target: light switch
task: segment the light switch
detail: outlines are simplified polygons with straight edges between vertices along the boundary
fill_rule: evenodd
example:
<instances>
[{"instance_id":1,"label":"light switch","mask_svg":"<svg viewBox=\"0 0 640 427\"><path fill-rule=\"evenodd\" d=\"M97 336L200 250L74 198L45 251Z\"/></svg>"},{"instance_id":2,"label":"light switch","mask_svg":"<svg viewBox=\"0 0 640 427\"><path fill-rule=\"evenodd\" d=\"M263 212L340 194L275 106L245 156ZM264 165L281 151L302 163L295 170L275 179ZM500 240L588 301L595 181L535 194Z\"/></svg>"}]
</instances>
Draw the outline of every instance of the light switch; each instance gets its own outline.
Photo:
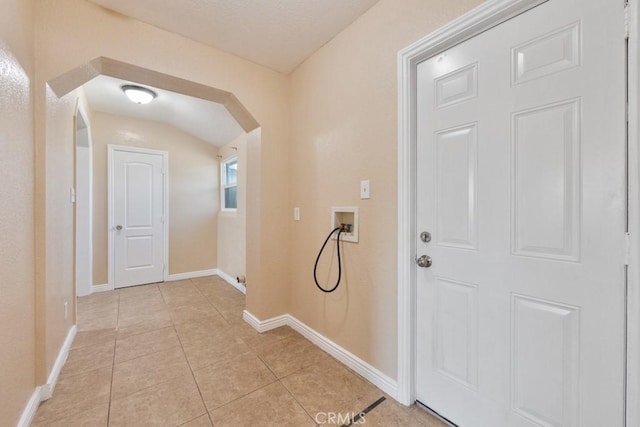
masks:
<instances>
[{"instance_id":1,"label":"light switch","mask_svg":"<svg viewBox=\"0 0 640 427\"><path fill-rule=\"evenodd\" d=\"M299 207L295 207L294 210L294 220L296 221L300 221L300 209Z\"/></svg>"},{"instance_id":2,"label":"light switch","mask_svg":"<svg viewBox=\"0 0 640 427\"><path fill-rule=\"evenodd\" d=\"M70 201L71 203L75 203L76 201L76 192L74 187L71 187L70 190Z\"/></svg>"},{"instance_id":3,"label":"light switch","mask_svg":"<svg viewBox=\"0 0 640 427\"><path fill-rule=\"evenodd\" d=\"M370 181L368 180L362 180L361 183L360 191L360 195L361 199L369 199L370 197Z\"/></svg>"}]
</instances>

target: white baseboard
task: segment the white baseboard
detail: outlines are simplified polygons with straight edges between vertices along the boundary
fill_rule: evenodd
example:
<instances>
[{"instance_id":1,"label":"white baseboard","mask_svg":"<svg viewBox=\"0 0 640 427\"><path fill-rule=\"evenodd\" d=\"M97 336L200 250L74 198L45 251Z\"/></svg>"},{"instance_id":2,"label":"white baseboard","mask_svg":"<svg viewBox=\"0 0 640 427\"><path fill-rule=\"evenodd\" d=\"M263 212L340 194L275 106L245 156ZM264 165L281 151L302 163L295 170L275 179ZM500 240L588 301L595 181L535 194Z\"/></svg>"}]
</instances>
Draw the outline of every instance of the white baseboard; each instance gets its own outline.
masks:
<instances>
[{"instance_id":1,"label":"white baseboard","mask_svg":"<svg viewBox=\"0 0 640 427\"><path fill-rule=\"evenodd\" d=\"M226 273L218 269L217 271L217 275L244 294L246 294L246 288L243 284L236 282L238 281Z\"/></svg>"},{"instance_id":2,"label":"white baseboard","mask_svg":"<svg viewBox=\"0 0 640 427\"><path fill-rule=\"evenodd\" d=\"M29 400L17 424L17 427L29 427L35 417L38 408L41 401L41 391L42 387L36 387Z\"/></svg>"},{"instance_id":3,"label":"white baseboard","mask_svg":"<svg viewBox=\"0 0 640 427\"><path fill-rule=\"evenodd\" d=\"M103 292L108 291L114 290L114 287L109 284L102 284L100 285L92 285L91 288L91 293Z\"/></svg>"},{"instance_id":4,"label":"white baseboard","mask_svg":"<svg viewBox=\"0 0 640 427\"><path fill-rule=\"evenodd\" d=\"M204 270L188 272L183 273L171 274L167 275L166 281L173 281L184 280L194 278L209 276L218 274L218 269L207 269L209 270Z\"/></svg>"},{"instance_id":5,"label":"white baseboard","mask_svg":"<svg viewBox=\"0 0 640 427\"><path fill-rule=\"evenodd\" d=\"M77 331L77 326L73 325L69 331L65 340L60 350L46 384L40 387L40 400L42 401L47 400L52 397L59 375L66 360Z\"/></svg>"},{"instance_id":6,"label":"white baseboard","mask_svg":"<svg viewBox=\"0 0 640 427\"><path fill-rule=\"evenodd\" d=\"M262 333L283 326L291 326L292 321L293 317L287 314L279 316L263 321L262 322L245 309L243 312L243 319L259 332Z\"/></svg>"},{"instance_id":7,"label":"white baseboard","mask_svg":"<svg viewBox=\"0 0 640 427\"><path fill-rule=\"evenodd\" d=\"M320 348L366 379L392 397L397 400L398 392L398 386L397 382L379 370L329 339L320 334L290 314L286 314L262 321L258 319L246 310L243 313L243 319L259 332L263 332L286 325L291 327Z\"/></svg>"}]
</instances>

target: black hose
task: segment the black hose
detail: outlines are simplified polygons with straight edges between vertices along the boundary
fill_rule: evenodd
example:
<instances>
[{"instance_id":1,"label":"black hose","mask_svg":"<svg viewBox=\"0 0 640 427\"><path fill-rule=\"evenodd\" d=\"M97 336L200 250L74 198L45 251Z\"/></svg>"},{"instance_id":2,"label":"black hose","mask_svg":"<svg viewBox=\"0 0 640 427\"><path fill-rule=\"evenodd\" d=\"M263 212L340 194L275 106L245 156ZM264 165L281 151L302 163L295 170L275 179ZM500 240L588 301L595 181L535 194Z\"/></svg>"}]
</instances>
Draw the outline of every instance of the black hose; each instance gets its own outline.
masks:
<instances>
[{"instance_id":1,"label":"black hose","mask_svg":"<svg viewBox=\"0 0 640 427\"><path fill-rule=\"evenodd\" d=\"M344 231L344 227L335 227L327 237L320 250L316 259L314 267L314 280L316 285L321 291L326 293L330 293L334 292L337 288L340 282L341 278L341 265L340 242L340 234ZM338 267L338 278L335 286L328 290L321 287L318 281L317 276L317 269L319 260L324 249L326 245L332 236L338 230L337 240L336 238L337 245Z\"/></svg>"}]
</instances>

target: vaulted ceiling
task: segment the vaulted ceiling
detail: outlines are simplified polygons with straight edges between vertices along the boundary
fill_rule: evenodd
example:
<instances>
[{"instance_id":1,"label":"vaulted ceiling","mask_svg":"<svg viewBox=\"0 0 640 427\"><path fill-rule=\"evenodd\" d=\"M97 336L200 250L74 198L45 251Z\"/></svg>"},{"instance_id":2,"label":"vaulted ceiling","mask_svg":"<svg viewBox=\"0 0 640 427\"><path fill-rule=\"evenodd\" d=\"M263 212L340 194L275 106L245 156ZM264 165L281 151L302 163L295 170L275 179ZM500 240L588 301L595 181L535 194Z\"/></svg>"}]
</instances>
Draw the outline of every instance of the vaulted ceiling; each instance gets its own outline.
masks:
<instances>
[{"instance_id":1,"label":"vaulted ceiling","mask_svg":"<svg viewBox=\"0 0 640 427\"><path fill-rule=\"evenodd\" d=\"M208 143L220 147L242 134L243 130L235 119L222 104L144 85L156 92L157 96L150 104L139 105L132 102L126 97L121 88L124 84L135 83L103 75L100 75L83 85L91 110L141 119L167 123Z\"/></svg>"}]
</instances>

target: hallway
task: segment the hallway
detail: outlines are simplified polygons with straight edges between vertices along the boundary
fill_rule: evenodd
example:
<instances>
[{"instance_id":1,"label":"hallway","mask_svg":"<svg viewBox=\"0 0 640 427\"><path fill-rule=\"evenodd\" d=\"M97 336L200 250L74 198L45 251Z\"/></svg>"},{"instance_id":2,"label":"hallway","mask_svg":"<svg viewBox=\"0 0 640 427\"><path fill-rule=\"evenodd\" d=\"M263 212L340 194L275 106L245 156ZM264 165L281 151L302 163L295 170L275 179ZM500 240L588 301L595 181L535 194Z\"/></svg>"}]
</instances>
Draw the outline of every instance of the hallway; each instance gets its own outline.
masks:
<instances>
[{"instance_id":1,"label":"hallway","mask_svg":"<svg viewBox=\"0 0 640 427\"><path fill-rule=\"evenodd\" d=\"M384 395L380 390L349 370L289 327L283 327L260 334L242 320L245 296L216 276L128 288L78 298L78 332L52 398L40 405L33 425L70 426L247 426L336 424L327 422L333 413L352 416L370 405ZM417 407L407 408L388 398L358 422L373 426L420 426L435 427L444 425ZM337 424L345 424L344 419L336 416Z\"/></svg>"}]
</instances>

